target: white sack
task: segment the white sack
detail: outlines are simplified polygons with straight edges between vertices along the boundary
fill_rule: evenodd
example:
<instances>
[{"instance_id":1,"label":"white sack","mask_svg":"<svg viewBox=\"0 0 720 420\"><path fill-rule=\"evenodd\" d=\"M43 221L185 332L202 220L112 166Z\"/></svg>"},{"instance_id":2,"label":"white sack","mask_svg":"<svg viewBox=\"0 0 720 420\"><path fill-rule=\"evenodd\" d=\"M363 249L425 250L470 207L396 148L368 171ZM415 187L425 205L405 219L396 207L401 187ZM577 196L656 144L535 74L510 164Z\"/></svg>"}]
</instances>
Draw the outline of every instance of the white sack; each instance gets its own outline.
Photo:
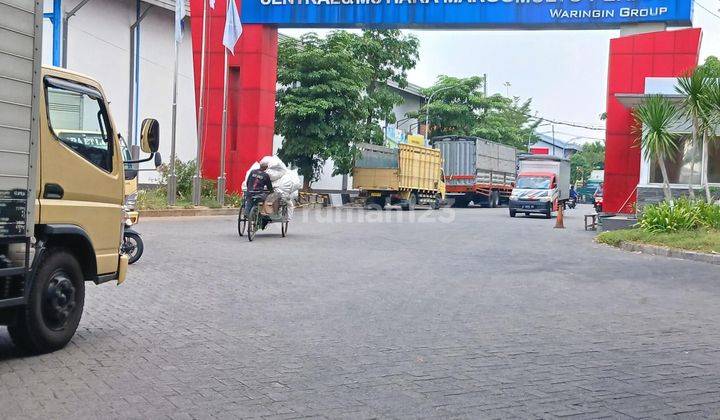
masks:
<instances>
[{"instance_id":1,"label":"white sack","mask_svg":"<svg viewBox=\"0 0 720 420\"><path fill-rule=\"evenodd\" d=\"M260 168L260 163L264 162L268 164L267 172L272 182L274 189L281 194L282 198L289 204L289 214L292 215L294 211L294 207L293 203L298 197L302 184L297 170L289 170L285 164L276 156L267 156L262 159L251 166L246 173L245 179L242 186L243 190L246 190L247 181L251 171Z\"/></svg>"},{"instance_id":2,"label":"white sack","mask_svg":"<svg viewBox=\"0 0 720 420\"><path fill-rule=\"evenodd\" d=\"M260 160L260 163L267 163L268 167L266 173L270 176L270 180L274 182L284 176L288 171L287 166L276 156L266 156Z\"/></svg>"}]
</instances>

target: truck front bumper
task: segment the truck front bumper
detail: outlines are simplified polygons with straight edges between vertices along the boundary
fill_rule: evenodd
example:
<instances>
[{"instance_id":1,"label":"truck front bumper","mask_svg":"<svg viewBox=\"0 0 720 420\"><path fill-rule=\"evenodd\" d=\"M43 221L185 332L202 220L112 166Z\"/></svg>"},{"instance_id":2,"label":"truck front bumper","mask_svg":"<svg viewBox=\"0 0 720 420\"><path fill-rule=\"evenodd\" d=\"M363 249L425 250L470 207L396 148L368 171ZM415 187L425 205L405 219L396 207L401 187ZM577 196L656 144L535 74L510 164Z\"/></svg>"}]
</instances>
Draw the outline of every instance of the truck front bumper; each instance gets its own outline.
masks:
<instances>
[{"instance_id":1,"label":"truck front bumper","mask_svg":"<svg viewBox=\"0 0 720 420\"><path fill-rule=\"evenodd\" d=\"M543 201L517 200L509 200L509 210L521 213L539 213L546 214L547 212L552 210L552 202Z\"/></svg>"}]
</instances>

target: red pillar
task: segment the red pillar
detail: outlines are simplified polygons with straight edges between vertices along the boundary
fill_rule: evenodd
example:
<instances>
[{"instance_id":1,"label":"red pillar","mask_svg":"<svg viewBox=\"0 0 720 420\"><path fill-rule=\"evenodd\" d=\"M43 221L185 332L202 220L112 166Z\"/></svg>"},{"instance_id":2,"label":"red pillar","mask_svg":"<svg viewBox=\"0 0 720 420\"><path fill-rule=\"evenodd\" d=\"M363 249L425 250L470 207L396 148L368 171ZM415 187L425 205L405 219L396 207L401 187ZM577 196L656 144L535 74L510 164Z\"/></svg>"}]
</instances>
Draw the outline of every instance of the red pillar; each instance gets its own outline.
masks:
<instances>
[{"instance_id":1,"label":"red pillar","mask_svg":"<svg viewBox=\"0 0 720 420\"><path fill-rule=\"evenodd\" d=\"M227 187L229 191L240 192L247 169L261 157L271 154L274 130L278 35L277 28L264 25L243 25L243 33L235 49L235 54L229 56L229 83L228 122L226 152L226 165ZM220 148L223 99L224 48L222 41L227 3L223 0L217 0L215 10L208 9L206 56L205 105L205 118L202 139L202 178L216 180L219 175ZM203 0L191 0L191 24L194 60L196 108L199 108L202 40Z\"/></svg>"},{"instance_id":2,"label":"red pillar","mask_svg":"<svg viewBox=\"0 0 720 420\"><path fill-rule=\"evenodd\" d=\"M637 135L633 133L634 120L631 111L623 106L615 97L615 93L644 93L646 77L678 77L697 65L701 35L701 30L697 28L674 31L667 31L648 33L610 39L607 106L605 175L603 207L606 212L632 213L636 198L635 189L638 184L640 173L641 151L637 143Z\"/></svg>"}]
</instances>

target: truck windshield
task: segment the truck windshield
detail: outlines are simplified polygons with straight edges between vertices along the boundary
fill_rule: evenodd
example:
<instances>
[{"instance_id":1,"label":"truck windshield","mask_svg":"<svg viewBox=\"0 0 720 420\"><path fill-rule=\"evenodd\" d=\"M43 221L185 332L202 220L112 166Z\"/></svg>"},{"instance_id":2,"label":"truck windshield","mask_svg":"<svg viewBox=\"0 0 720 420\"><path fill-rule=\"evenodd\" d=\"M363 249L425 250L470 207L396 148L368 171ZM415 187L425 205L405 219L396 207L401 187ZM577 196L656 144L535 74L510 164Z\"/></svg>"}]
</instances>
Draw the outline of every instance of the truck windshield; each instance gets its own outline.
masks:
<instances>
[{"instance_id":1,"label":"truck windshield","mask_svg":"<svg viewBox=\"0 0 720 420\"><path fill-rule=\"evenodd\" d=\"M551 180L549 177L539 176L522 176L517 179L516 188L523 189L550 189Z\"/></svg>"}]
</instances>

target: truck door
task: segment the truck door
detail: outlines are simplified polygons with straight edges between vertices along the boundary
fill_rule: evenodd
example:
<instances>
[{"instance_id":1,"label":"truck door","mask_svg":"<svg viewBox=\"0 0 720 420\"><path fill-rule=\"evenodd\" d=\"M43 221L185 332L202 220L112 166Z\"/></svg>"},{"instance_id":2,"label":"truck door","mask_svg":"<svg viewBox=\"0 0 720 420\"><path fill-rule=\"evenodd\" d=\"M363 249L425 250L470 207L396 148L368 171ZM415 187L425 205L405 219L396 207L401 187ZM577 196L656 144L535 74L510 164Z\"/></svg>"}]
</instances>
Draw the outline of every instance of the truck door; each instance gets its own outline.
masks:
<instances>
[{"instance_id":1,"label":"truck door","mask_svg":"<svg viewBox=\"0 0 720 420\"><path fill-rule=\"evenodd\" d=\"M82 228L91 240L96 255L98 275L117 272L121 228L123 191L122 162L105 101L99 89L91 85L52 76L45 76L43 98L45 106L41 115L41 207L40 218L42 224L74 225Z\"/></svg>"}]
</instances>

